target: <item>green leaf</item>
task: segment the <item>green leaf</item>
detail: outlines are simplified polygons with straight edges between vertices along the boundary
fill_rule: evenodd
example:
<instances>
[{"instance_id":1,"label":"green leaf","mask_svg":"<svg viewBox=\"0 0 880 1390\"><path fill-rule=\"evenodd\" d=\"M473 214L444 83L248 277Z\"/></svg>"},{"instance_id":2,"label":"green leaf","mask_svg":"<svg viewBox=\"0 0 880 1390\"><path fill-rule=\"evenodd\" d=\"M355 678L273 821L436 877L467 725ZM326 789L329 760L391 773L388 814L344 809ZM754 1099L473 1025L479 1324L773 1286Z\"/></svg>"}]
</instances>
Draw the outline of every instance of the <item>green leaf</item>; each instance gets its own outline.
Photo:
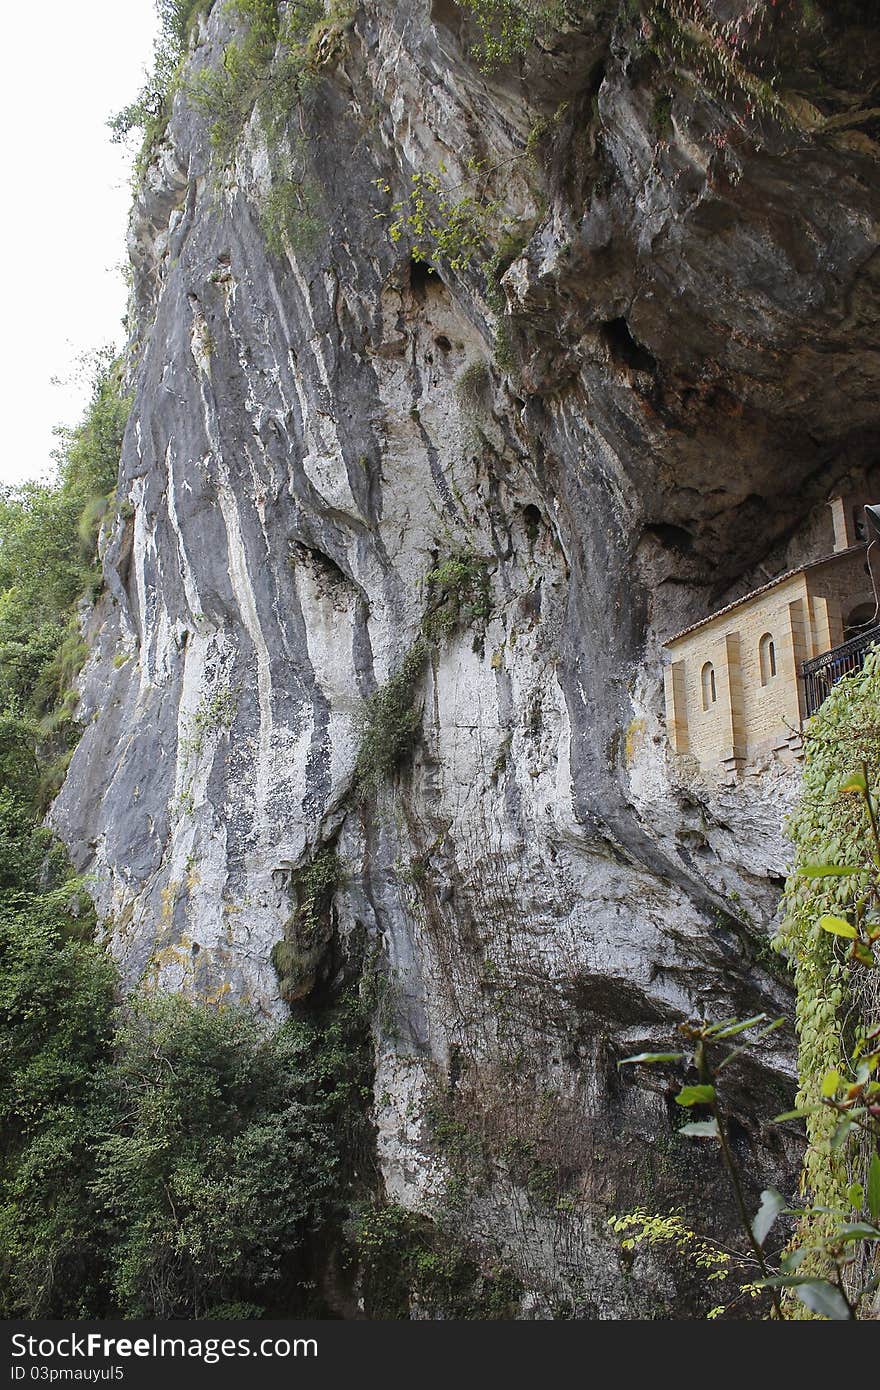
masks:
<instances>
[{"instance_id":1,"label":"green leaf","mask_svg":"<svg viewBox=\"0 0 880 1390\"><path fill-rule=\"evenodd\" d=\"M832 1153L838 1152L842 1147L854 1126L852 1121L848 1118L844 1118L837 1125L830 1142L830 1148Z\"/></svg>"},{"instance_id":2,"label":"green leaf","mask_svg":"<svg viewBox=\"0 0 880 1390\"><path fill-rule=\"evenodd\" d=\"M830 1070L824 1074L821 1085L821 1094L823 1098L830 1098L835 1096L841 1084L841 1077L839 1071L835 1070Z\"/></svg>"},{"instance_id":3,"label":"green leaf","mask_svg":"<svg viewBox=\"0 0 880 1390\"><path fill-rule=\"evenodd\" d=\"M812 1276L799 1275L794 1272L772 1276L755 1282L755 1287L762 1288L780 1288L795 1287L801 1284L813 1282ZM785 1268L786 1261L783 1265Z\"/></svg>"},{"instance_id":4,"label":"green leaf","mask_svg":"<svg viewBox=\"0 0 880 1390\"><path fill-rule=\"evenodd\" d=\"M758 1245L763 1244L778 1216L786 1207L786 1199L774 1188L768 1188L761 1193L761 1204L752 1223L752 1233Z\"/></svg>"},{"instance_id":5,"label":"green leaf","mask_svg":"<svg viewBox=\"0 0 880 1390\"><path fill-rule=\"evenodd\" d=\"M858 1240L880 1240L880 1232L875 1226L864 1223L844 1223L838 1229L836 1233L837 1238L846 1242Z\"/></svg>"},{"instance_id":6,"label":"green leaf","mask_svg":"<svg viewBox=\"0 0 880 1390\"><path fill-rule=\"evenodd\" d=\"M768 1021L765 1012L754 1016L725 1028L713 1034L716 1039L724 1039L738 1034L755 1027Z\"/></svg>"},{"instance_id":7,"label":"green leaf","mask_svg":"<svg viewBox=\"0 0 880 1390\"><path fill-rule=\"evenodd\" d=\"M675 1098L676 1103L684 1107L690 1107L694 1105L711 1103L715 1097L715 1086L703 1084L704 1085L692 1085L684 1086Z\"/></svg>"},{"instance_id":8,"label":"green leaf","mask_svg":"<svg viewBox=\"0 0 880 1390\"><path fill-rule=\"evenodd\" d=\"M685 1055L683 1052L655 1053L644 1052L625 1058L618 1062L618 1066L641 1063L650 1064L683 1060Z\"/></svg>"},{"instance_id":9,"label":"green leaf","mask_svg":"<svg viewBox=\"0 0 880 1390\"><path fill-rule=\"evenodd\" d=\"M813 1107L805 1109L795 1109L779 1114L772 1118L771 1123L781 1123L792 1120L808 1118L813 1112Z\"/></svg>"},{"instance_id":10,"label":"green leaf","mask_svg":"<svg viewBox=\"0 0 880 1390\"><path fill-rule=\"evenodd\" d=\"M820 918L819 926L822 930L843 938L854 940L858 940L858 934L856 928L846 920L835 916L825 915Z\"/></svg>"},{"instance_id":11,"label":"green leaf","mask_svg":"<svg viewBox=\"0 0 880 1390\"><path fill-rule=\"evenodd\" d=\"M805 864L796 871L802 876L809 879L815 879L829 877L840 877L855 874L863 871L859 866L818 864Z\"/></svg>"},{"instance_id":12,"label":"green leaf","mask_svg":"<svg viewBox=\"0 0 880 1390\"><path fill-rule=\"evenodd\" d=\"M865 1192L861 1183L856 1181L851 1183L846 1190L846 1194L847 1200L853 1208L859 1210L863 1206L865 1197Z\"/></svg>"},{"instance_id":13,"label":"green leaf","mask_svg":"<svg viewBox=\"0 0 880 1390\"><path fill-rule=\"evenodd\" d=\"M719 1132L717 1122L714 1118L707 1121L700 1121L688 1123L677 1131L679 1135L688 1137L709 1138L719 1138Z\"/></svg>"},{"instance_id":14,"label":"green leaf","mask_svg":"<svg viewBox=\"0 0 880 1390\"><path fill-rule=\"evenodd\" d=\"M858 771L851 774L845 781L841 783L838 789L840 793L867 793L867 786L864 772Z\"/></svg>"},{"instance_id":15,"label":"green leaf","mask_svg":"<svg viewBox=\"0 0 880 1390\"><path fill-rule=\"evenodd\" d=\"M852 1316L839 1288L827 1281L818 1279L802 1282L796 1286L796 1293L799 1299L812 1311L832 1320L849 1320Z\"/></svg>"},{"instance_id":16,"label":"green leaf","mask_svg":"<svg viewBox=\"0 0 880 1390\"><path fill-rule=\"evenodd\" d=\"M733 1060L742 1055L750 1048L759 1043L772 1033L782 1027L788 1021L784 1016L773 1021L765 1027L753 1038L749 1040L744 1044L734 1048L717 1064L716 1071L720 1071Z\"/></svg>"},{"instance_id":17,"label":"green leaf","mask_svg":"<svg viewBox=\"0 0 880 1390\"><path fill-rule=\"evenodd\" d=\"M869 1166L867 1178L867 1205L873 1222L880 1222L880 1156L875 1150Z\"/></svg>"},{"instance_id":18,"label":"green leaf","mask_svg":"<svg viewBox=\"0 0 880 1390\"><path fill-rule=\"evenodd\" d=\"M788 1273L794 1273L807 1256L809 1252L806 1247L800 1247L792 1251L781 1260L781 1269Z\"/></svg>"}]
</instances>

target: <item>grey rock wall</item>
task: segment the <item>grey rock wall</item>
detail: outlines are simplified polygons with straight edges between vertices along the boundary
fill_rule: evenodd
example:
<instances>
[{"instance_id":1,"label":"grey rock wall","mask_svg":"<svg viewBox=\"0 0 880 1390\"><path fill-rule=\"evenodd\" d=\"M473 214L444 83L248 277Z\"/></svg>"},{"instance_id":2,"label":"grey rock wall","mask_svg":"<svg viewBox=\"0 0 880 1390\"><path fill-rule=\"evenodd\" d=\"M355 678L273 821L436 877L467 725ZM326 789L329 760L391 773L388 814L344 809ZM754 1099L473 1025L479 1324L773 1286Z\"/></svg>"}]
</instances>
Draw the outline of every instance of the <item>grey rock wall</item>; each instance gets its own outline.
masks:
<instances>
[{"instance_id":1,"label":"grey rock wall","mask_svg":"<svg viewBox=\"0 0 880 1390\"><path fill-rule=\"evenodd\" d=\"M473 22L452 3L360 3L302 119L325 230L315 248L270 254L259 221L272 167L255 118L229 171L212 170L205 126L182 97L136 199L130 233L136 399L121 460L119 517L103 538L106 592L87 622L94 647L81 690L85 733L52 816L80 868L91 875L109 944L129 982L246 1002L270 1021L286 1015L269 955L288 922L296 874L322 846L336 845L343 873L333 900L329 979L356 940L384 979L376 1026L375 1118L382 1184L392 1200L454 1221L519 1270L529 1293L523 1310L618 1316L686 1306L675 1269L642 1255L628 1272L607 1232L607 1215L643 1202L662 1210L721 1185L715 1155L675 1140L671 1078L618 1073L618 1058L667 1041L683 1017L792 1008L765 948L787 858L781 823L795 780L778 769L735 789L678 780L664 748L659 641L795 557L834 485L870 469L877 412L877 152L870 123L823 131L757 114L664 69L650 53L650 20L600 3L511 65L487 75L472 60ZM431 602L428 573L462 552L481 559L489 586L488 613L460 624L433 648L417 690L421 721L412 756L376 795L357 792L355 770L365 700L402 664ZM453 202L467 193L490 205L495 232L517 228L516 253L501 281L511 364L500 368L493 336L499 306L479 265L427 274L388 229L413 172L435 173ZM796 1158L765 1120L788 1103L793 1073L792 1039L747 1062L736 1093L737 1143L753 1184L787 1181ZM216 62L231 21L217 7L194 43L193 66ZM876 34L868 29L861 70L832 73L835 92L870 86ZM452 1134L493 1159L479 1179L463 1184ZM837 57L853 34L831 27Z\"/></svg>"}]
</instances>

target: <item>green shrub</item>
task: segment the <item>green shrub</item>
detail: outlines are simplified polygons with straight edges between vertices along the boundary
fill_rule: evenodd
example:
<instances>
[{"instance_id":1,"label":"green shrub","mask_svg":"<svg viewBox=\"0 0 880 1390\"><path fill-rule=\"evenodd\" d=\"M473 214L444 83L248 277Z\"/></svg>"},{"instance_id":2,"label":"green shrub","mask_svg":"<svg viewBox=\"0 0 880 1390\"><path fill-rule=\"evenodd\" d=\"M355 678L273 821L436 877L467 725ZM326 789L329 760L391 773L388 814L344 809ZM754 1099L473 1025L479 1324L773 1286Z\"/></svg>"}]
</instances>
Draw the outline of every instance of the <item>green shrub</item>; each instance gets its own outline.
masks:
<instances>
[{"instance_id":1,"label":"green shrub","mask_svg":"<svg viewBox=\"0 0 880 1390\"><path fill-rule=\"evenodd\" d=\"M470 194L454 199L444 189L441 177L447 171L441 166L440 173L418 172L411 175L407 197L391 204L389 235L394 243L406 238L410 243L412 260L433 265L444 263L452 270L461 271L484 260L494 225L503 210L501 202ZM391 188L386 180L378 179L376 185L382 193L390 194ZM476 167L472 170L475 177L479 175L480 169Z\"/></svg>"},{"instance_id":2,"label":"green shrub","mask_svg":"<svg viewBox=\"0 0 880 1390\"><path fill-rule=\"evenodd\" d=\"M541 37L563 22L568 6L561 0L552 0L548 3L541 3L537 0L459 0L460 6L471 13L478 26L480 37L473 50L478 65L485 71L491 71L520 57Z\"/></svg>"},{"instance_id":3,"label":"green shrub","mask_svg":"<svg viewBox=\"0 0 880 1390\"><path fill-rule=\"evenodd\" d=\"M268 143L276 142L291 114L314 87L315 76L308 43L313 27L325 16L321 0L301 0L282 11L276 0L232 0L233 13L244 23L243 31L225 47L220 68L205 68L193 76L186 87L189 100L209 121L212 146L221 165L229 162L252 110L256 107Z\"/></svg>"},{"instance_id":4,"label":"green shrub","mask_svg":"<svg viewBox=\"0 0 880 1390\"><path fill-rule=\"evenodd\" d=\"M458 627L484 624L491 613L491 592L486 561L467 550L453 555L426 575L428 590L428 608L423 624L423 633L430 641L439 641L449 637Z\"/></svg>"},{"instance_id":5,"label":"green shrub","mask_svg":"<svg viewBox=\"0 0 880 1390\"><path fill-rule=\"evenodd\" d=\"M104 1106L115 1131L97 1145L94 1190L108 1211L114 1235L111 1251L114 1303L128 1315L154 1317L178 1316L182 1308L199 1317L213 1306L265 1291L268 1296L290 1266L309 1228L324 1215L334 1189L339 1162L329 1125L318 1103L305 1098L302 1081L311 1039L293 1027L265 1036L249 1011L198 1007L174 996L136 999L125 1013L104 1078Z\"/></svg>"},{"instance_id":6,"label":"green shrub","mask_svg":"<svg viewBox=\"0 0 880 1390\"><path fill-rule=\"evenodd\" d=\"M311 1306L311 1233L342 1213L355 1169L368 1174L371 1137L363 1115L373 1076L367 1002L350 990L323 1012L268 1033L248 1009L207 1007L176 997L137 996L121 1010L114 1009L115 971L102 950L66 937L58 925L33 910L11 912L0 888L0 1308L3 1317L220 1316L223 1306L247 1307L251 1316L273 1309L301 1314Z\"/></svg>"},{"instance_id":7,"label":"green shrub","mask_svg":"<svg viewBox=\"0 0 880 1390\"><path fill-rule=\"evenodd\" d=\"M464 367L455 382L455 392L460 405L466 415L477 416L485 409L484 396L491 384L491 377L488 366L481 358L470 362Z\"/></svg>"},{"instance_id":8,"label":"green shrub","mask_svg":"<svg viewBox=\"0 0 880 1390\"><path fill-rule=\"evenodd\" d=\"M61 433L61 444L55 455L57 474L53 483L27 483L0 491L0 707L43 716L52 711L72 682L86 652L72 624L72 609L78 599L98 581L95 550L98 525L117 475L122 438L131 402L122 392L120 366L105 353L99 356L91 398L81 424Z\"/></svg>"},{"instance_id":9,"label":"green shrub","mask_svg":"<svg viewBox=\"0 0 880 1390\"><path fill-rule=\"evenodd\" d=\"M95 1087L96 1070L107 1056L112 1030L114 972L107 958L98 949L70 939L63 930L63 912L37 897L30 882L27 896L0 885L0 1260L0 1314L4 1317L80 1317L104 1306L105 1244L100 1207L89 1187L93 1173L93 1145L101 1120Z\"/></svg>"}]
</instances>

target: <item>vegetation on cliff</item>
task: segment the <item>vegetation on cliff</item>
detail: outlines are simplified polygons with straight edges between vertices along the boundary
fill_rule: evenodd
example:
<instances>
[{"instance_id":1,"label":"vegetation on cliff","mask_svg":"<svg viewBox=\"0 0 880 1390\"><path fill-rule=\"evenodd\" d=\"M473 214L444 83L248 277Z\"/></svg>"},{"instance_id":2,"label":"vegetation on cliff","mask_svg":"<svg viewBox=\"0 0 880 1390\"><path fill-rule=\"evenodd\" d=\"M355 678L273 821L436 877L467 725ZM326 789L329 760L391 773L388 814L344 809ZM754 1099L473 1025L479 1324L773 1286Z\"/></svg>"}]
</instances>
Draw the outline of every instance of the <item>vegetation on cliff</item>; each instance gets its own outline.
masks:
<instances>
[{"instance_id":1,"label":"vegetation on cliff","mask_svg":"<svg viewBox=\"0 0 880 1390\"><path fill-rule=\"evenodd\" d=\"M180 999L137 996L123 1006L112 960L93 940L95 916L86 883L74 875L64 849L40 822L79 735L73 680L88 651L79 629L77 604L101 583L95 552L98 527L112 496L129 405L118 364L103 356L83 423L62 437L55 481L6 489L0 499L0 1312L4 1317L185 1316L310 1307L308 1236L329 1216L345 1187L354 1124L372 1063L365 1016L355 1000L341 1000L319 1018L291 1023L269 1036L246 1010L212 1009Z\"/></svg>"},{"instance_id":2,"label":"vegetation on cliff","mask_svg":"<svg viewBox=\"0 0 880 1390\"><path fill-rule=\"evenodd\" d=\"M339 1211L352 1158L351 1114L362 1110L361 1089L370 1076L363 1012L355 1001L343 1001L320 1019L298 1020L268 1034L247 1009L205 1007L174 996L137 996L119 1005L114 967L102 949L70 937L60 902L6 889L0 900L0 1127L0 1310L5 1317L140 1316L144 1317L253 1316L321 1311L312 1294L313 1233Z\"/></svg>"},{"instance_id":3,"label":"vegetation on cliff","mask_svg":"<svg viewBox=\"0 0 880 1390\"><path fill-rule=\"evenodd\" d=\"M809 1269L837 1277L862 1312L873 1305L870 1284L880 1282L878 1232L871 1238L871 1225L880 1226L880 843L877 827L877 792L880 787L880 652L870 653L862 672L836 684L809 725L801 796L788 828L797 852L795 871L787 883L784 919L778 942L791 959L796 981L800 1087L796 1103L805 1116L808 1140L802 1181L810 1202L800 1221L798 1244L809 1253Z\"/></svg>"},{"instance_id":4,"label":"vegetation on cliff","mask_svg":"<svg viewBox=\"0 0 880 1390\"><path fill-rule=\"evenodd\" d=\"M805 1122L807 1137L799 1197L767 1189L754 1216L748 1210L725 1110L728 1077L725 1068L785 1023L763 1017L681 1027L672 1051L626 1058L636 1066L684 1065L691 1071L675 1100L699 1118L679 1128L681 1137L718 1141L742 1218L744 1247L732 1264L729 1250L713 1265L705 1260L712 1243L684 1228L677 1216L657 1216L642 1209L611 1221L630 1249L642 1244L671 1246L679 1256L708 1271L708 1280L727 1280L739 1270L739 1291L725 1286L729 1298L770 1296L776 1317L818 1316L838 1320L877 1317L880 1272L880 844L878 789L880 785L880 651L873 649L860 672L835 684L808 726L802 791L788 828L797 856L785 890L783 923L774 944L785 954L796 980L799 1086L795 1109L767 1119L778 1125ZM789 1218L789 1245L771 1255L767 1239L781 1216Z\"/></svg>"},{"instance_id":5,"label":"vegetation on cliff","mask_svg":"<svg viewBox=\"0 0 880 1390\"><path fill-rule=\"evenodd\" d=\"M98 359L90 402L80 426L61 435L54 480L44 483L30 482L0 491L0 711L7 743L11 740L21 751L18 769L7 759L7 789L26 816L43 811L57 790L77 735L73 681L87 653L79 628L76 607L80 598L92 595L100 579L95 543L103 514L112 503L122 437L131 402L123 391L120 364L106 352Z\"/></svg>"}]
</instances>

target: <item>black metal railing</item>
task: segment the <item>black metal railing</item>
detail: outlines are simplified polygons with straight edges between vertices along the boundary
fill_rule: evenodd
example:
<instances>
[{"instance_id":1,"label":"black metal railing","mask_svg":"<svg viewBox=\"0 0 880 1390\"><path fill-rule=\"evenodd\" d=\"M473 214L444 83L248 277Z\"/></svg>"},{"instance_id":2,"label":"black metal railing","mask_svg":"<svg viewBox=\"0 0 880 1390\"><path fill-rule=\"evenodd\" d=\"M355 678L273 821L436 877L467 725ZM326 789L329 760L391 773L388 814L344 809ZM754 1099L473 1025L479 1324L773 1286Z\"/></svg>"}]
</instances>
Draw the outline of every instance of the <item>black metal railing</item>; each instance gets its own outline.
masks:
<instances>
[{"instance_id":1,"label":"black metal railing","mask_svg":"<svg viewBox=\"0 0 880 1390\"><path fill-rule=\"evenodd\" d=\"M809 717L816 712L834 685L845 676L862 669L867 653L874 643L880 641L880 626L875 626L821 656L802 663L801 673L805 688L805 717Z\"/></svg>"}]
</instances>

